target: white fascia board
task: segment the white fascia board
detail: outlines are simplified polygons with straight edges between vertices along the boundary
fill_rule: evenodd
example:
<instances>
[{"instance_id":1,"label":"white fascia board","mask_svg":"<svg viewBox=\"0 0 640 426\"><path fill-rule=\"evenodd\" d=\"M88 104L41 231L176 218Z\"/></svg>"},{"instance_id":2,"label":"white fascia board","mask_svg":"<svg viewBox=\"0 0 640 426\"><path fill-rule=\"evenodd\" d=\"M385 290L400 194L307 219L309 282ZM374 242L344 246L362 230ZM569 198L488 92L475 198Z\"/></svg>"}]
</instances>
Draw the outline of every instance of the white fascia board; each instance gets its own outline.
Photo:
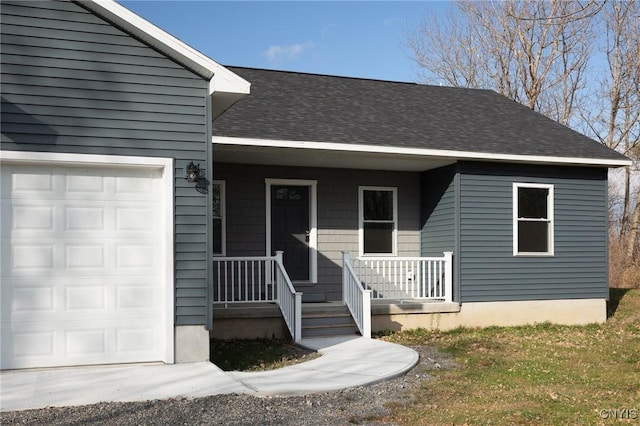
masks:
<instances>
[{"instance_id":1,"label":"white fascia board","mask_svg":"<svg viewBox=\"0 0 640 426\"><path fill-rule=\"evenodd\" d=\"M374 153L446 158L458 160L480 160L506 162L548 164L582 165L614 167L628 166L632 164L631 160L596 159L573 157L537 156L527 155L500 154L466 151L442 150L405 147L398 147L358 144L348 144L329 142L294 141L280 140L275 140L213 136L212 140L213 144L226 145L249 146L319 150Z\"/></svg>"},{"instance_id":2,"label":"white fascia board","mask_svg":"<svg viewBox=\"0 0 640 426\"><path fill-rule=\"evenodd\" d=\"M200 75L206 80L210 81L209 94L213 94L213 91L233 93L244 95L249 94L250 83L242 78L153 24L119 4L113 0L88 0L84 1L77 1L77 3L134 35L162 52L176 61Z\"/></svg>"}]
</instances>

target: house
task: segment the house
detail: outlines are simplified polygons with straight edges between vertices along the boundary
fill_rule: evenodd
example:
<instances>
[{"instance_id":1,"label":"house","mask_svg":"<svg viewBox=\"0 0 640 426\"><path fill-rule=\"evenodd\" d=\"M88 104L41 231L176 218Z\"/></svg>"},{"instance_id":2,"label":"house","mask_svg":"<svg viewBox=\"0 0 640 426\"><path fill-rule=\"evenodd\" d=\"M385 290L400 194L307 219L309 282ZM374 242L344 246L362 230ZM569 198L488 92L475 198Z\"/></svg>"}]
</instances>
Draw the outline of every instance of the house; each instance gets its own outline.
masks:
<instances>
[{"instance_id":1,"label":"house","mask_svg":"<svg viewBox=\"0 0 640 426\"><path fill-rule=\"evenodd\" d=\"M362 336L381 329L527 323L541 321L575 324L605 321L607 294L607 168L630 164L624 157L493 92L221 66L112 1L1 2L2 21L1 270L1 369L137 362L185 362L209 359L209 335L254 337L290 334L297 341L333 308L345 309Z\"/></svg>"},{"instance_id":2,"label":"house","mask_svg":"<svg viewBox=\"0 0 640 426\"><path fill-rule=\"evenodd\" d=\"M209 359L210 298L207 285L211 280L212 235L211 230L211 139L212 119L250 91L248 82L113 1L1 2L2 103L1 176L1 369L135 362L161 361L168 363ZM193 162L195 183L185 180L187 166Z\"/></svg>"},{"instance_id":3,"label":"house","mask_svg":"<svg viewBox=\"0 0 640 426\"><path fill-rule=\"evenodd\" d=\"M264 328L268 315L234 308L233 302L255 298L250 289L258 281L233 259L284 252L284 264L303 302L347 301L344 264L350 263L369 300L371 323L359 325L360 331L425 327L446 329L461 326L513 325L549 321L570 325L605 321L608 295L607 169L630 164L625 157L584 136L494 92L488 91L244 68L228 68L252 83L252 93L214 122L214 179L220 200L219 220L222 232L216 233L217 272L214 284L215 315L220 336L270 334L278 324ZM270 292L267 284L258 299Z\"/></svg>"}]
</instances>

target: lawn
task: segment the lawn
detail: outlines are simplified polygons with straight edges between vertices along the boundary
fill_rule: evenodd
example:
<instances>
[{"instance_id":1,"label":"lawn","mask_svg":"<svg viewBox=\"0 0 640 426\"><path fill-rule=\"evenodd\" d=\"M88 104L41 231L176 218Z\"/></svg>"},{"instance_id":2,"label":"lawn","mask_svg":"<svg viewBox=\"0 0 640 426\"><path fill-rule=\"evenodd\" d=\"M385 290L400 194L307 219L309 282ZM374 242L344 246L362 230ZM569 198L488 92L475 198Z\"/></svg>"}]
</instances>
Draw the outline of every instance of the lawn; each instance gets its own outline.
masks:
<instances>
[{"instance_id":1,"label":"lawn","mask_svg":"<svg viewBox=\"0 0 640 426\"><path fill-rule=\"evenodd\" d=\"M605 324L582 326L562 326L547 324L508 328L462 329L446 332L419 330L397 333L382 337L386 340L411 346L430 345L443 352L451 354L458 367L428 372L436 376L435 380L424 382L420 388L412 392L413 398L405 403L393 404L393 415L388 420L402 424L610 424L622 421L640 425L640 290L612 289L608 320Z\"/></svg>"},{"instance_id":2,"label":"lawn","mask_svg":"<svg viewBox=\"0 0 640 426\"><path fill-rule=\"evenodd\" d=\"M280 368L316 358L318 354L313 351L303 348L288 341L275 339L233 340L224 340L212 339L210 343L210 360L224 371L262 371Z\"/></svg>"}]
</instances>

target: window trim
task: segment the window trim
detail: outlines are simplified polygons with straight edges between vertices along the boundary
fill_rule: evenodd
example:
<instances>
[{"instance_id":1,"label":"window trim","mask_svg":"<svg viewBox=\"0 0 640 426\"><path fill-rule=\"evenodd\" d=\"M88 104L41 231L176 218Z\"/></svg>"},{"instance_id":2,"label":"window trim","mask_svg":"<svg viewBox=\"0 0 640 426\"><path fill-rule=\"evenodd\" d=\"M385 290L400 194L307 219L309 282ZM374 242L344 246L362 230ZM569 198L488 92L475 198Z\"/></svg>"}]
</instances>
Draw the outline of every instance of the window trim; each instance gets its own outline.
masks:
<instances>
[{"instance_id":1,"label":"window trim","mask_svg":"<svg viewBox=\"0 0 640 426\"><path fill-rule=\"evenodd\" d=\"M359 231L359 256L390 256L388 257L397 256L398 214L398 206L397 187L367 186L358 186L358 209ZM392 192L393 204L393 221L372 221L370 222L387 223L393 223L392 238L392 253L364 253L364 212L363 208L364 204L364 191L385 191Z\"/></svg>"},{"instance_id":2,"label":"window trim","mask_svg":"<svg viewBox=\"0 0 640 426\"><path fill-rule=\"evenodd\" d=\"M220 192L221 228L221 252L219 253L214 252L212 246L212 252L214 257L221 257L226 256L226 186L224 180L213 180L212 185L220 185ZM213 225L213 220L217 219L212 210L212 233L214 228ZM212 234L212 239L214 238Z\"/></svg>"},{"instance_id":3,"label":"window trim","mask_svg":"<svg viewBox=\"0 0 640 426\"><path fill-rule=\"evenodd\" d=\"M555 245L554 230L555 226L554 209L554 185L550 184L526 183L521 183L513 182L513 189L512 210L513 222L512 228L513 232L513 256L542 257L550 257L555 255ZM522 252L518 251L519 241L518 225L520 220L518 216L519 199L518 192L520 188L529 188L548 189L547 210L547 219L539 219L548 223L548 250L545 252Z\"/></svg>"}]
</instances>

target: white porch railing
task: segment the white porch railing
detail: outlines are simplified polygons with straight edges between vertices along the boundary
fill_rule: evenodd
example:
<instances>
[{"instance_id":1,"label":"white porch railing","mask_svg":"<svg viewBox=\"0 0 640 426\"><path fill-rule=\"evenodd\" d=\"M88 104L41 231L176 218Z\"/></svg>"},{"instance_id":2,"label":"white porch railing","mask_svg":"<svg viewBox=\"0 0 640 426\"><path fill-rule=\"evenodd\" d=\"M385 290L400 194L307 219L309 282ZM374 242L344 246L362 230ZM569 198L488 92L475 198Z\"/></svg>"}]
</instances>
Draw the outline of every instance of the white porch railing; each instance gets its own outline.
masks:
<instances>
[{"instance_id":1,"label":"white porch railing","mask_svg":"<svg viewBox=\"0 0 640 426\"><path fill-rule=\"evenodd\" d=\"M258 257L213 257L213 274L214 280L213 293L213 302L228 304L236 303L269 302L276 302L276 295L274 286L275 280L275 270L276 256L262 256Z\"/></svg>"},{"instance_id":2,"label":"white porch railing","mask_svg":"<svg viewBox=\"0 0 640 426\"><path fill-rule=\"evenodd\" d=\"M283 315L286 324L295 342L299 342L302 338L302 291L297 293L285 269L282 259L283 251L277 251L275 264L276 268L275 274L276 290L276 301Z\"/></svg>"},{"instance_id":3,"label":"white porch railing","mask_svg":"<svg viewBox=\"0 0 640 426\"><path fill-rule=\"evenodd\" d=\"M371 338L371 291L364 288L352 266L350 256L348 252L343 252L343 302L348 308L362 336L366 338Z\"/></svg>"},{"instance_id":4,"label":"white porch railing","mask_svg":"<svg viewBox=\"0 0 640 426\"><path fill-rule=\"evenodd\" d=\"M372 299L418 299L451 302L452 298L453 265L452 258L453 252L445 252L443 257L362 257L353 259L353 268L364 288L372 290Z\"/></svg>"},{"instance_id":5,"label":"white porch railing","mask_svg":"<svg viewBox=\"0 0 640 426\"><path fill-rule=\"evenodd\" d=\"M279 306L286 324L295 342L301 340L301 331L302 293L296 291L287 273L282 260L282 252L278 251L275 256L241 257L213 257L213 275L214 279L213 292L213 303L222 303L226 305L237 303L275 303Z\"/></svg>"}]
</instances>

